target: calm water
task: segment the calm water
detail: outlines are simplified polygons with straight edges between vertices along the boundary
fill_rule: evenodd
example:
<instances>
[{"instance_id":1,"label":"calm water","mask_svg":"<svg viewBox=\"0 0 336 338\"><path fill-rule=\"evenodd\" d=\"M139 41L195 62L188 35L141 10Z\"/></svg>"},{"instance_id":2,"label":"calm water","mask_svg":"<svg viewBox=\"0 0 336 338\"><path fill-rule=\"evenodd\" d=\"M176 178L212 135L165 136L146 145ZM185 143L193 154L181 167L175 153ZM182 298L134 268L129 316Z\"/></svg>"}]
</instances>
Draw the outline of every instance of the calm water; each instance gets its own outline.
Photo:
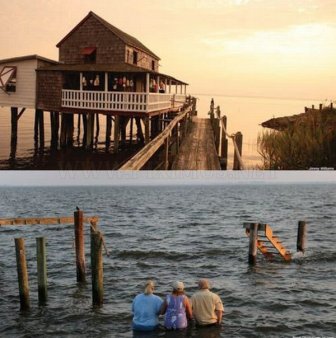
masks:
<instances>
[{"instance_id":1,"label":"calm water","mask_svg":"<svg viewBox=\"0 0 336 338\"><path fill-rule=\"evenodd\" d=\"M68 154L64 151L52 156L42 156L34 151L33 131L34 121L34 110L26 110L19 121L19 133L16 157L16 161L7 161L10 156L10 108L0 108L0 169L39 169L43 168L52 169L88 169L85 161L91 161L95 163L100 162L101 166L95 169L114 169L119 162L114 163L113 157L109 154L105 154L104 141L106 127L104 117L100 118L100 130L99 143L94 157L80 151ZM227 115L228 119L228 132L231 134L241 130L243 137L243 157L246 168L254 168L261 164L261 159L257 147L257 135L263 130L260 126L261 123L273 117L292 115L303 112L305 106L316 105L320 103L312 100L292 100L215 96L214 95L215 107L220 106L223 114ZM199 117L207 117L212 96L202 95L195 95L198 99L197 108ZM45 112L45 130L46 150L48 155L48 149L50 145L50 123L49 114ZM229 142L229 168L232 167L233 157L233 149L232 142ZM75 120L75 138L77 134L77 117ZM77 165L71 166L71 161L77 161ZM82 168L78 163L82 163L85 168Z\"/></svg>"},{"instance_id":2,"label":"calm water","mask_svg":"<svg viewBox=\"0 0 336 338\"><path fill-rule=\"evenodd\" d=\"M140 337L281 337L304 336L335 337L336 333L336 263L335 237L336 195L335 184L327 185L238 185L179 187L117 187L1 188L0 212L2 217L71 215L77 205L89 215L98 215L107 246L111 253L110 257L104 256L105 305L99 310L92 310L91 303L90 278L86 286L79 288L76 284L72 226L33 226L0 228L0 337L42 337L46 336L65 337L132 337L130 308L133 297L142 290L142 286L149 277L157 282L157 293L162 296L169 292L171 280L181 280L185 282L187 295L191 295L196 289L196 280L201 277L209 277L214 285L213 290L220 295L226 305L222 328L216 331L192 329L184 334L167 334L163 331ZM250 221L269 222L288 249L295 252L297 225L298 220L306 220L308 224L308 248L305 257L289 263L279 261L269 262L260 257L257 266L252 268L247 265L248 241L242 228L243 222ZM14 243L14 237L24 237L26 241L32 308L30 313L20 314L19 310ZM35 240L37 236L46 236L48 244L49 301L46 307L38 307L36 287Z\"/></svg>"}]
</instances>

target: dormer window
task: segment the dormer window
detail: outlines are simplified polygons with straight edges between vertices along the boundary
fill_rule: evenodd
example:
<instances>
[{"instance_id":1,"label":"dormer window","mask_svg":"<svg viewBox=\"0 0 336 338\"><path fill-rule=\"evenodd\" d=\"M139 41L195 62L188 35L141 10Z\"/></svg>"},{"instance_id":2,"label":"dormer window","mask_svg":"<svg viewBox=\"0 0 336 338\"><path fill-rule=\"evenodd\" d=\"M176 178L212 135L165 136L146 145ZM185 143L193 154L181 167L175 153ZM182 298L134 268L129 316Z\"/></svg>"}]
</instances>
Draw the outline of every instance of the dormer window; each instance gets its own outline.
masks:
<instances>
[{"instance_id":1,"label":"dormer window","mask_svg":"<svg viewBox=\"0 0 336 338\"><path fill-rule=\"evenodd\" d=\"M138 52L134 51L133 52L133 64L137 65L138 61Z\"/></svg>"},{"instance_id":2,"label":"dormer window","mask_svg":"<svg viewBox=\"0 0 336 338\"><path fill-rule=\"evenodd\" d=\"M92 64L96 63L96 47L86 47L81 50L81 55L83 55L84 59L84 63L87 64Z\"/></svg>"},{"instance_id":3,"label":"dormer window","mask_svg":"<svg viewBox=\"0 0 336 338\"><path fill-rule=\"evenodd\" d=\"M16 72L17 68L12 66L4 66L1 71L0 74L0 88L6 92L6 93L11 92L16 92Z\"/></svg>"}]
</instances>

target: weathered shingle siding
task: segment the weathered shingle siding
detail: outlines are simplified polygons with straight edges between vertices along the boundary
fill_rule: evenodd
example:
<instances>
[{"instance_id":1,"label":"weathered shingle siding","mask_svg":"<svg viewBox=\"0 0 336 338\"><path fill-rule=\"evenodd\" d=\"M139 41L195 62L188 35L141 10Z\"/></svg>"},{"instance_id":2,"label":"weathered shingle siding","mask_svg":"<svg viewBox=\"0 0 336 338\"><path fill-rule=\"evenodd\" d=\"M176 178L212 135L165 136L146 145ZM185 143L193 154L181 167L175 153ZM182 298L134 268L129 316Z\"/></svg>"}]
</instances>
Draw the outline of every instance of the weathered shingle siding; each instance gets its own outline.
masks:
<instances>
[{"instance_id":1,"label":"weathered shingle siding","mask_svg":"<svg viewBox=\"0 0 336 338\"><path fill-rule=\"evenodd\" d=\"M59 49L59 61L68 64L80 64L84 63L84 59L81 53L81 49L88 47L97 47L96 62L98 64L103 64L119 62L124 62L125 58L125 43L112 33L103 25L93 17L90 17L62 43Z\"/></svg>"},{"instance_id":2,"label":"weathered shingle siding","mask_svg":"<svg viewBox=\"0 0 336 338\"><path fill-rule=\"evenodd\" d=\"M63 83L63 77L61 72L55 71L38 71L37 74L37 108L48 111L60 111L61 107L61 95Z\"/></svg>"}]
</instances>

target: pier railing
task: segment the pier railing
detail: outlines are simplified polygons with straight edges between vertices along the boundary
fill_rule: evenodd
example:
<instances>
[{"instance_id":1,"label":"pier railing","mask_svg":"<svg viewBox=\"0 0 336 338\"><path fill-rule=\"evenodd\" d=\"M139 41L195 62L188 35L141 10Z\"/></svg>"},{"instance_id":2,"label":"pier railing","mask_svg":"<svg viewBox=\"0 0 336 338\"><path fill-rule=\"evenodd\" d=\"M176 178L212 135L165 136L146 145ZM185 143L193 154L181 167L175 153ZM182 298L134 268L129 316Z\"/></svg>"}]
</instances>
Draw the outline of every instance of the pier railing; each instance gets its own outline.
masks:
<instances>
[{"instance_id":1,"label":"pier railing","mask_svg":"<svg viewBox=\"0 0 336 338\"><path fill-rule=\"evenodd\" d=\"M104 111L115 111L130 112L149 113L154 111L167 110L182 107L186 101L186 95L154 93L117 92L88 91L68 90L62 90L62 107L66 108L89 109Z\"/></svg>"},{"instance_id":2,"label":"pier railing","mask_svg":"<svg viewBox=\"0 0 336 338\"><path fill-rule=\"evenodd\" d=\"M237 132L233 134L229 134L227 131L227 117L224 115L222 118L219 105L217 108L215 113L215 105L213 99L211 102L209 114L214 133L216 149L219 155L222 169L225 170L227 169L228 152L228 138L232 139L234 150L234 155L233 170L244 170L245 168L242 157L242 146L243 136L241 132Z\"/></svg>"},{"instance_id":3,"label":"pier railing","mask_svg":"<svg viewBox=\"0 0 336 338\"><path fill-rule=\"evenodd\" d=\"M195 113L196 105L196 98L190 98L188 105L170 121L167 127L154 139L143 148L133 157L118 170L139 170L143 169L153 156L158 152L160 148L164 147L162 163L158 166L161 169L168 170L172 162L172 158L179 152L180 143L185 136L187 132L191 117Z\"/></svg>"}]
</instances>

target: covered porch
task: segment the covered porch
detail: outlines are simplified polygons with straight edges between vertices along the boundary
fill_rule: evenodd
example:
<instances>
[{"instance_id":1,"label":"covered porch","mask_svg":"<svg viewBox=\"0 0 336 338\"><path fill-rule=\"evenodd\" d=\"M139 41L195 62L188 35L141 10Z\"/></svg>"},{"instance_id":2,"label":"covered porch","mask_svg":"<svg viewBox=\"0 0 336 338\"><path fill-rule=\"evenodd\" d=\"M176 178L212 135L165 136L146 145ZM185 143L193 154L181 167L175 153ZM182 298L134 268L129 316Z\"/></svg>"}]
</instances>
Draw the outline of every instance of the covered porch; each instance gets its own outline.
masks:
<instances>
[{"instance_id":1,"label":"covered porch","mask_svg":"<svg viewBox=\"0 0 336 338\"><path fill-rule=\"evenodd\" d=\"M45 71L57 71L62 76L62 82L60 99L60 111L98 111L115 115L119 114L132 116L133 115L144 116L155 115L164 111L177 111L186 104L187 90L187 83L170 76L131 65L126 64L104 65L97 64L69 65L59 65L46 68Z\"/></svg>"}]
</instances>

